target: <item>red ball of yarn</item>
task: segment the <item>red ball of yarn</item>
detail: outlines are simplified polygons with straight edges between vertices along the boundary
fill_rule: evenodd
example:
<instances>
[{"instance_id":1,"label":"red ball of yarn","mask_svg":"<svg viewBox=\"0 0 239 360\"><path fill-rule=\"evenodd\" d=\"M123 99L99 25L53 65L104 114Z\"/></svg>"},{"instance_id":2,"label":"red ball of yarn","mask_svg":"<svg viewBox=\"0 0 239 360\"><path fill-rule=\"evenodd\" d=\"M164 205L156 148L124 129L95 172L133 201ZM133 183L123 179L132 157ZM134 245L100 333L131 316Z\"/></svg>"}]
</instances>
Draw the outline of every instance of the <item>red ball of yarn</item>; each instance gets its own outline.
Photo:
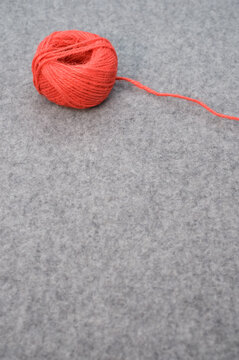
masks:
<instances>
[{"instance_id":1,"label":"red ball of yarn","mask_svg":"<svg viewBox=\"0 0 239 360\"><path fill-rule=\"evenodd\" d=\"M53 33L48 36L40 43L38 47L32 63L33 81L35 86L39 93L43 95L49 100L57 104L80 109L96 106L106 99L113 87L116 79L117 67L117 55L115 50L111 43L106 39L95 34L74 30L67 31L58 31Z\"/></svg>"}]
</instances>

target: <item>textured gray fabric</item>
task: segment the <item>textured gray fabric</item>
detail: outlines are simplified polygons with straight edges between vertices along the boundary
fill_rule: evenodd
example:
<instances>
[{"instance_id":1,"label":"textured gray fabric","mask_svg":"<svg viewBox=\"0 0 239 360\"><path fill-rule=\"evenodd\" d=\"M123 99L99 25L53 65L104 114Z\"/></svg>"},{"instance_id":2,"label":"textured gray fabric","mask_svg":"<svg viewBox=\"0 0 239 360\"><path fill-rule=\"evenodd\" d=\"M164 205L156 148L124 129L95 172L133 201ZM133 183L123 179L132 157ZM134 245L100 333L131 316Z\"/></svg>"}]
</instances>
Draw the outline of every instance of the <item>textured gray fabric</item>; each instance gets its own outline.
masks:
<instances>
[{"instance_id":1,"label":"textured gray fabric","mask_svg":"<svg viewBox=\"0 0 239 360\"><path fill-rule=\"evenodd\" d=\"M205 359L226 360L239 359L239 219L239 123L215 117L196 105L175 99L157 98L126 83L117 82L107 101L97 108L80 111L56 106L38 94L32 84L31 61L38 43L54 30L78 29L97 33L109 39L115 47L119 58L119 75L132 77L160 91L175 92L199 98L218 111L239 116L239 0L176 1L164 0L25 1L1 0L0 9L1 38L0 163L1 246L0 255L0 358L10 360L33 359L170 360Z\"/></svg>"}]
</instances>

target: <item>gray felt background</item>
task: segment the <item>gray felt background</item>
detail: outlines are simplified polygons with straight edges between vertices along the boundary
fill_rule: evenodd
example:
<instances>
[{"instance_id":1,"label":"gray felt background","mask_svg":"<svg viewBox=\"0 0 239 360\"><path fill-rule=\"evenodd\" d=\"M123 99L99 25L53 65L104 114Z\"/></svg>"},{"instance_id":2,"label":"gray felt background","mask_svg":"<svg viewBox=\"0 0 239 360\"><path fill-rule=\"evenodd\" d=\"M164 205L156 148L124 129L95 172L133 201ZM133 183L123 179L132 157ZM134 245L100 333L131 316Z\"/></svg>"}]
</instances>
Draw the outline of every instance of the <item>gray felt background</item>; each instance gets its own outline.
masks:
<instances>
[{"instance_id":1,"label":"gray felt background","mask_svg":"<svg viewBox=\"0 0 239 360\"><path fill-rule=\"evenodd\" d=\"M175 92L199 98L218 111L239 116L239 0L178 0L131 0L17 1L1 0L0 9L1 52L0 63L0 195L1 217L0 272L0 358L6 360L44 359L61 360L162 360L191 359L236 360L239 356L239 123L215 117L198 106L184 101L154 97L126 83L117 82L107 101L97 108L82 111L59 107L39 95L32 84L31 62L38 43L47 35L55 30L78 29L96 33L108 38L116 48L119 60L119 75L132 77L160 91Z\"/></svg>"}]
</instances>

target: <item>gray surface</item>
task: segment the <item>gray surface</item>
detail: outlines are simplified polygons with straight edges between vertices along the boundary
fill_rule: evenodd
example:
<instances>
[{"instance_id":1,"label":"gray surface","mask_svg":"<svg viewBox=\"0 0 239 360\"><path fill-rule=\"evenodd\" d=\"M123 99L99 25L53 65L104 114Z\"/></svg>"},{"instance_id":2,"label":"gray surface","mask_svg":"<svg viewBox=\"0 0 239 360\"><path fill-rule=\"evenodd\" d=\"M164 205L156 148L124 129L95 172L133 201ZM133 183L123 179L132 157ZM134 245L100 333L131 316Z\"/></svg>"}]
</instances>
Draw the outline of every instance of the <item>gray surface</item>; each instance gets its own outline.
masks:
<instances>
[{"instance_id":1,"label":"gray surface","mask_svg":"<svg viewBox=\"0 0 239 360\"><path fill-rule=\"evenodd\" d=\"M32 84L31 61L39 41L54 30L77 29L94 32L109 38L116 48L119 59L119 75L130 76L160 91L176 92L201 99L218 111L239 116L239 1L207 1L105 1L16 1L2 0L0 7L1 41L0 160L1 191L0 310L0 359L33 359L170 360L205 359L226 360L239 359L239 245L239 145L239 123L214 117L198 106L175 99L161 99L147 94L126 83L117 83L108 100L99 107L85 111L62 108L49 102L38 94Z\"/></svg>"}]
</instances>

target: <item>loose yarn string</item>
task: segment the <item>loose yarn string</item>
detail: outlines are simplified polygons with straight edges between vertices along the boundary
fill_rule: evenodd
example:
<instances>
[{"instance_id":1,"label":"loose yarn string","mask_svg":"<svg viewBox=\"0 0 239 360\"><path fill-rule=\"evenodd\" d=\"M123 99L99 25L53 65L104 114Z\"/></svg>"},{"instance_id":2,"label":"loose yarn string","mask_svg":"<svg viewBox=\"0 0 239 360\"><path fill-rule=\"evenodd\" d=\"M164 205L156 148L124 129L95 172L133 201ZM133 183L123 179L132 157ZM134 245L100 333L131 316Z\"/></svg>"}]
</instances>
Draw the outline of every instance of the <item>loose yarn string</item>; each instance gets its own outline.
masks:
<instances>
[{"instance_id":1,"label":"loose yarn string","mask_svg":"<svg viewBox=\"0 0 239 360\"><path fill-rule=\"evenodd\" d=\"M116 77L116 80L122 80L127 81L131 83L139 88L144 90L154 95L164 97L173 97L182 99L193 102L198 104L216 116L233 120L235 120L239 121L239 117L231 116L216 112L204 103L202 101L188 97L181 95L177 94L165 93L161 93L154 90L146 86L135 80L129 79L131 78L121 77Z\"/></svg>"},{"instance_id":2,"label":"loose yarn string","mask_svg":"<svg viewBox=\"0 0 239 360\"><path fill-rule=\"evenodd\" d=\"M97 105L104 101L108 96L114 85L115 80L126 81L154 95L164 97L172 97L186 100L198 104L216 116L239 121L239 117L231 116L216 112L200 100L177 94L165 93L158 92L146 86L135 80L126 77L116 76L118 63L116 51L108 39L103 38L98 35L86 32L74 30L55 32L48 36L40 43L38 47L32 63L33 81L38 92L54 103L65 106L81 109L92 107Z\"/></svg>"}]
</instances>

